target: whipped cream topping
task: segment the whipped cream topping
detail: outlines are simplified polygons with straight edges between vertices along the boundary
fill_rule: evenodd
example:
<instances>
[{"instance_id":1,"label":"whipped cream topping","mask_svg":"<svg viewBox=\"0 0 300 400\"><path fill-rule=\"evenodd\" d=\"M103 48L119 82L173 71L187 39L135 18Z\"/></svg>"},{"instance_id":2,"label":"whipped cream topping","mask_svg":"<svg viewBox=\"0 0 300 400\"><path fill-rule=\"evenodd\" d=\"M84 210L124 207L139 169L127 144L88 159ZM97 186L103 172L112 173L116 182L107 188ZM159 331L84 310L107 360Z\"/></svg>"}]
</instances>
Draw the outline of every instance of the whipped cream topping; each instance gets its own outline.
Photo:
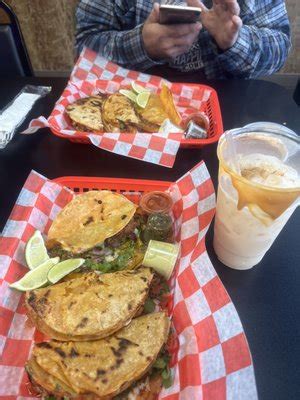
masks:
<instances>
[{"instance_id":1,"label":"whipped cream topping","mask_svg":"<svg viewBox=\"0 0 300 400\"><path fill-rule=\"evenodd\" d=\"M242 176L252 182L260 184L265 186L277 188L287 188L300 187L300 178L296 170L286 164L276 157L257 153L242 156L239 160L239 165Z\"/></svg>"}]
</instances>

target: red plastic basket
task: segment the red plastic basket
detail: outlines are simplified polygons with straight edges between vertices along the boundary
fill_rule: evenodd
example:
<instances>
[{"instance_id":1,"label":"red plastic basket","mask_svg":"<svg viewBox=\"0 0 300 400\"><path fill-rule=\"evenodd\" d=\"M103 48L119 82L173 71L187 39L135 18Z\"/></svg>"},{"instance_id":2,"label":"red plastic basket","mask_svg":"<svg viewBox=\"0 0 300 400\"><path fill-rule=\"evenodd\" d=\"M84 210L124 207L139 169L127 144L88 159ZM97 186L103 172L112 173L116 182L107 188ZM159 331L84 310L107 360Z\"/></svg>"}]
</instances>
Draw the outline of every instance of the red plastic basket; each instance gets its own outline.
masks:
<instances>
[{"instance_id":1,"label":"red plastic basket","mask_svg":"<svg viewBox=\"0 0 300 400\"><path fill-rule=\"evenodd\" d=\"M206 145L217 142L219 138L223 132L223 126L221 112L218 98L217 93L214 89L206 85L200 85L184 83L180 83L176 84L172 84L175 86L178 85L182 85L195 87L195 86L210 90L211 94L207 101L203 101L201 107L199 111L204 112L209 118L210 123L208 133L208 139L182 139L181 142L180 147L189 148L200 148ZM87 144L91 144L90 140L86 137L86 133L80 133L76 134L76 137L63 134L59 130L55 128L51 128L51 130L54 134L58 136L69 140L76 143Z\"/></svg>"},{"instance_id":2,"label":"red plastic basket","mask_svg":"<svg viewBox=\"0 0 300 400\"><path fill-rule=\"evenodd\" d=\"M69 188L78 194L92 190L109 190L123 194L133 202L138 203L140 198L143 193L157 190L164 191L168 189L172 183L167 181L144 180L136 179L113 178L99 177L85 177L67 176L54 179L53 181Z\"/></svg>"}]
</instances>

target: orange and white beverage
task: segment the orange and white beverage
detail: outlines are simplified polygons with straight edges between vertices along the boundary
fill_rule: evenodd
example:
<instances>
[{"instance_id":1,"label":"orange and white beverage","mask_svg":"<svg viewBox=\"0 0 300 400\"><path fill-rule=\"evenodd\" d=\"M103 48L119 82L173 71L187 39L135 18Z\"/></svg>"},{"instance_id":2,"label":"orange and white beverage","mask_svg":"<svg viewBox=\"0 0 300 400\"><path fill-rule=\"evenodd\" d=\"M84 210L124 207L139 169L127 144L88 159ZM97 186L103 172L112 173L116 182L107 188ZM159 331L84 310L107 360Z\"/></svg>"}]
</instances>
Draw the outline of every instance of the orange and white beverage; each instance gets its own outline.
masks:
<instances>
[{"instance_id":1,"label":"orange and white beverage","mask_svg":"<svg viewBox=\"0 0 300 400\"><path fill-rule=\"evenodd\" d=\"M293 132L281 125L270 123L255 123L242 128L229 131L222 135L218 144L219 172L219 179L216 214L214 230L214 249L220 261L229 267L242 270L251 268L260 262L300 202L300 138Z\"/></svg>"}]
</instances>

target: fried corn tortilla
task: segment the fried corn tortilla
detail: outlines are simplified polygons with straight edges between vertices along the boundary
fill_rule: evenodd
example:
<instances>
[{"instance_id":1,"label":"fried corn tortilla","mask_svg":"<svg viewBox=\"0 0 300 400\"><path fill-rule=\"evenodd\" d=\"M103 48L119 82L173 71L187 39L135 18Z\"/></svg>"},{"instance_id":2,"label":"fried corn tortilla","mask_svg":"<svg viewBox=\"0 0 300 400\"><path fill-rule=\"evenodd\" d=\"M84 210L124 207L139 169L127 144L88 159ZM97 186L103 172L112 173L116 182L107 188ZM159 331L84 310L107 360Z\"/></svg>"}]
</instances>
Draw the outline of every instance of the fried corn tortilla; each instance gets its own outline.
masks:
<instances>
[{"instance_id":1,"label":"fried corn tortilla","mask_svg":"<svg viewBox=\"0 0 300 400\"><path fill-rule=\"evenodd\" d=\"M102 95L98 95L80 99L71 104L66 107L66 111L68 115L71 120L72 124L77 130L84 131L102 132L104 128L103 126L101 109L106 96Z\"/></svg>"},{"instance_id":2,"label":"fried corn tortilla","mask_svg":"<svg viewBox=\"0 0 300 400\"><path fill-rule=\"evenodd\" d=\"M65 341L71 340L76 341L94 340L106 337L120 329L129 322L142 308L147 297L153 274L149 268L142 268L132 271L124 271L99 275L95 272L89 273L83 273L81 277L48 287L27 292L25 302L29 317L40 331L54 339Z\"/></svg>"},{"instance_id":3,"label":"fried corn tortilla","mask_svg":"<svg viewBox=\"0 0 300 400\"><path fill-rule=\"evenodd\" d=\"M26 366L26 370L34 387L35 390L39 392L39 394L43 395L47 395L49 394L61 397L68 395L69 396L76 396L76 392L75 392L67 385L61 380L57 378L52 375L50 375L40 367L37 363L33 357L28 362ZM42 381L42 385L38 384Z\"/></svg>"},{"instance_id":4,"label":"fried corn tortilla","mask_svg":"<svg viewBox=\"0 0 300 400\"><path fill-rule=\"evenodd\" d=\"M90 342L61 342L53 341L36 344L33 350L31 358L27 364L27 369L33 381L50 392L68 395L75 393L79 395L96 395L99 400L109 399L124 391L148 372L166 341L168 336L170 321L164 313L153 313L135 319L127 326L108 338ZM49 375L47 379L45 374Z\"/></svg>"},{"instance_id":5,"label":"fried corn tortilla","mask_svg":"<svg viewBox=\"0 0 300 400\"><path fill-rule=\"evenodd\" d=\"M163 85L162 89L160 93L160 99L165 110L168 116L168 117L172 123L178 126L180 126L181 122L181 117L177 110L175 105L174 100L172 93L168 87L169 86Z\"/></svg>"},{"instance_id":6,"label":"fried corn tortilla","mask_svg":"<svg viewBox=\"0 0 300 400\"><path fill-rule=\"evenodd\" d=\"M95 400L99 397L93 394L81 395L78 396L72 389L59 379L45 372L37 363L33 357L27 363L26 369L35 392L42 396L50 396L48 395L56 396L60 398L67 396L73 398L83 400ZM125 400L135 399L136 400L157 400L157 398L162 386L162 379L160 375L155 375L151 376L147 376L138 381L133 383L133 385L124 392L122 392L118 398ZM42 382L42 386L37 382Z\"/></svg>"},{"instance_id":7,"label":"fried corn tortilla","mask_svg":"<svg viewBox=\"0 0 300 400\"><path fill-rule=\"evenodd\" d=\"M103 105L102 112L102 116L104 127L107 132L130 132L135 133L137 130L137 126L139 122L138 118L135 111L133 103L129 99L120 93L116 93L109 96L106 100Z\"/></svg>"},{"instance_id":8,"label":"fried corn tortilla","mask_svg":"<svg viewBox=\"0 0 300 400\"><path fill-rule=\"evenodd\" d=\"M164 106L159 96L152 93L149 98L148 102L145 108L142 108L136 105L135 108L140 121L139 122L138 127L139 131L152 133L157 132L164 121L168 116L164 108Z\"/></svg>"},{"instance_id":9,"label":"fried corn tortilla","mask_svg":"<svg viewBox=\"0 0 300 400\"><path fill-rule=\"evenodd\" d=\"M101 243L106 239L116 234L124 228L129 222L133 216L136 210L136 205L129 200L123 195L104 190L102 191L91 191L75 196L73 200L64 207L53 222L49 230L47 245L49 249L60 244L61 248L74 254L78 254L90 249Z\"/></svg>"}]
</instances>

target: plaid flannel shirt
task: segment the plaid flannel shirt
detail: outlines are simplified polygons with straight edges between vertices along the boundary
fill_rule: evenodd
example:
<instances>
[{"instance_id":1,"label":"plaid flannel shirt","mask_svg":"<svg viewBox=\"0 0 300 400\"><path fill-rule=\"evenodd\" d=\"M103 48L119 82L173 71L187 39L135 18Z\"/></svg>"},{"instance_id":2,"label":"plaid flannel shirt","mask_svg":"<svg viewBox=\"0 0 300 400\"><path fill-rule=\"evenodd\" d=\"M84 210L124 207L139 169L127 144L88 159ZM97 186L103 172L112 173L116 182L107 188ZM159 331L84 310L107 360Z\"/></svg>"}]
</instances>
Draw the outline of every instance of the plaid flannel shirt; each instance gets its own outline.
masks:
<instances>
[{"instance_id":1,"label":"plaid flannel shirt","mask_svg":"<svg viewBox=\"0 0 300 400\"><path fill-rule=\"evenodd\" d=\"M80 0L77 10L77 30L76 45L79 53L85 45L98 52L104 57L124 67L137 70L144 71L153 66L161 64L166 64L182 71L187 71L203 69L207 78L229 78L233 77L246 78L253 78L274 73L282 67L286 59L291 46L289 22L284 0L252 0L238 1L241 9L241 17L243 24L236 42L231 48L223 52L219 50L210 34L204 28L200 32L197 41L187 53L179 56L170 61L154 61L147 54L144 47L142 37L142 27L153 7L153 0ZM211 7L211 1L203 1L207 6ZM179 3L176 0L167 3Z\"/></svg>"}]
</instances>

